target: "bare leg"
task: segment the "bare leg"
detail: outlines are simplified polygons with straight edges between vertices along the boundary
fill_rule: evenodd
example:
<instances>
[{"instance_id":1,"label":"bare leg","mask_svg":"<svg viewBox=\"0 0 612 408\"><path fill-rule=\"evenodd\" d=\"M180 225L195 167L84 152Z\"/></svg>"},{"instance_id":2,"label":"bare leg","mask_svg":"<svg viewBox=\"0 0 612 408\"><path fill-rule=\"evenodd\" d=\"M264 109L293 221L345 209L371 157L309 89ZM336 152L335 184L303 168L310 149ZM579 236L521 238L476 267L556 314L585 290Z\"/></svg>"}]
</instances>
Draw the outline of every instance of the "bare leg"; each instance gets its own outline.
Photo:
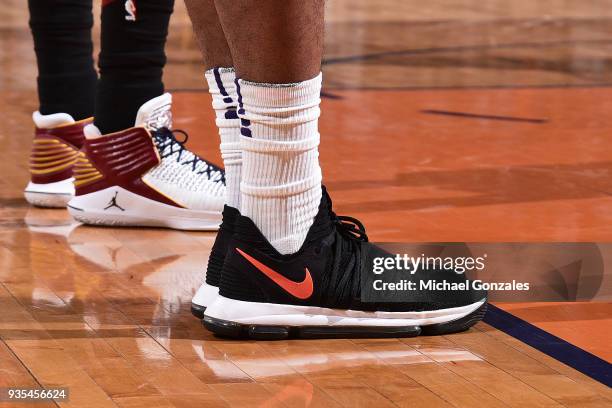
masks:
<instances>
[{"instance_id":1,"label":"bare leg","mask_svg":"<svg viewBox=\"0 0 612 408\"><path fill-rule=\"evenodd\" d=\"M185 0L185 2L196 36L198 42L203 53L203 58L206 69L210 69L218 67L232 67L234 66L230 50L227 42L215 7L214 0Z\"/></svg>"},{"instance_id":2,"label":"bare leg","mask_svg":"<svg viewBox=\"0 0 612 408\"><path fill-rule=\"evenodd\" d=\"M237 108L238 98L236 90L234 66L231 53L216 11L214 0L184 0L186 4L198 42L201 48L206 69L205 75L212 98L212 105L216 115L216 123L218 127L221 141L220 148L225 169L226 191L226 205L235 209L240 210L240 183L242 163L242 156L240 146L240 121L237 115ZM226 253L213 250L210 261L213 265L221 264ZM216 276L209 265L207 277L208 283L214 286L218 286L218 282L210 281L211 276ZM220 258L220 262L212 262L215 258ZM222 225L220 236L225 232Z\"/></svg>"},{"instance_id":3,"label":"bare leg","mask_svg":"<svg viewBox=\"0 0 612 408\"><path fill-rule=\"evenodd\" d=\"M318 211L322 195L318 148L319 141L318 124L321 83L321 63L324 21L324 0L215 0L215 5L230 48L238 82L238 115L242 123L240 144L243 164L240 186L240 208L243 215L251 219L277 251L284 254L295 253L302 245Z\"/></svg>"},{"instance_id":4,"label":"bare leg","mask_svg":"<svg viewBox=\"0 0 612 408\"><path fill-rule=\"evenodd\" d=\"M216 9L231 51L237 76L242 79L263 83L292 83L307 80L316 76L320 71L322 52L324 20L324 0L215 0Z\"/></svg>"},{"instance_id":5,"label":"bare leg","mask_svg":"<svg viewBox=\"0 0 612 408\"><path fill-rule=\"evenodd\" d=\"M214 4L219 23L215 21L210 1L187 0L197 37L206 56L207 75L222 141L221 148L227 175L233 172L238 180L228 180L229 204L234 206L251 218L277 250L283 253L293 253L301 246L318 210L321 199L321 171L318 160L318 125L321 79L320 75L324 21L324 0L215 0ZM238 90L229 89L229 72L224 80L220 67L228 66L227 50L228 46L240 86ZM240 173L228 171L228 163L241 161ZM219 22L228 43L222 43ZM238 193L239 198L232 200L231 192Z\"/></svg>"}]
</instances>

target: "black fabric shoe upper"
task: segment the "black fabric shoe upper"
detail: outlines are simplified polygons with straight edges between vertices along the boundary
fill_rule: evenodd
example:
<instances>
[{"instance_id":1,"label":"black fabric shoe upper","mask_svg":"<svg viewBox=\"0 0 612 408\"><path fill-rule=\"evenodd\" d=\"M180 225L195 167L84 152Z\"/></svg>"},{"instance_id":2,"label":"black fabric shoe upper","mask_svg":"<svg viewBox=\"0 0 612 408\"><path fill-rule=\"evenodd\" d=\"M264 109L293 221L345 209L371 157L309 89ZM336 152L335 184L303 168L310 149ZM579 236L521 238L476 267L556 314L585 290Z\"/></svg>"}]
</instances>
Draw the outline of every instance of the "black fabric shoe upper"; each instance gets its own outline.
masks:
<instances>
[{"instance_id":1,"label":"black fabric shoe upper","mask_svg":"<svg viewBox=\"0 0 612 408\"><path fill-rule=\"evenodd\" d=\"M242 216L237 217L234 224L234 234L224 262L220 286L220 294L225 297L245 301L323 307L327 308L390 312L435 310L468 305L486 298L486 292L471 290L446 292L442 291L432 291L425 296L421 293L412 300L405 302L361 302L361 281L363 272L370 273L374 257L391 255L368 241L363 225L357 219L336 215L332 210L332 202L323 186L323 193L318 212L303 244L299 251L293 254L285 255L278 253L249 218ZM460 282L466 281L465 276L448 270L421 272L405 276L407 280L415 280L424 278Z\"/></svg>"},{"instance_id":2,"label":"black fabric shoe upper","mask_svg":"<svg viewBox=\"0 0 612 408\"><path fill-rule=\"evenodd\" d=\"M219 286L222 268L227 251L229 246L230 240L234 232L234 225L235 221L240 215L239 211L232 207L225 205L222 214L222 221L220 226L208 260L206 276L206 283L212 286Z\"/></svg>"}]
</instances>

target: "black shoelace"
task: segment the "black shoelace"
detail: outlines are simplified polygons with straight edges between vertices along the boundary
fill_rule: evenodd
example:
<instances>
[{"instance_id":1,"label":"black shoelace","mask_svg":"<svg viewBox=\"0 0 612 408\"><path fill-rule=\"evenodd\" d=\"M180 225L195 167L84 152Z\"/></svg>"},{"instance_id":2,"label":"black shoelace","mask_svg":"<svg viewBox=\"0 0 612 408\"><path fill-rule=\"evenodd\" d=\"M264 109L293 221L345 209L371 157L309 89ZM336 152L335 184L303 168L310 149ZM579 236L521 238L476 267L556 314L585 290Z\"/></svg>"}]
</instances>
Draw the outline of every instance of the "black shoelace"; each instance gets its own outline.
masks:
<instances>
[{"instance_id":1,"label":"black shoelace","mask_svg":"<svg viewBox=\"0 0 612 408\"><path fill-rule=\"evenodd\" d=\"M323 195L327 203L330 218L335 228L334 253L332 268L328 276L331 287L335 288L333 292L334 296L329 298L329 305L336 307L343 305L342 307L349 307L352 300L359 296L360 292L360 272L364 263L362 245L364 242L368 242L368 237L364 226L358 219L348 216L339 216L332 210L332 201L324 188Z\"/></svg>"},{"instance_id":2,"label":"black shoelace","mask_svg":"<svg viewBox=\"0 0 612 408\"><path fill-rule=\"evenodd\" d=\"M329 211L329 215L332 222L335 226L338 233L348 240L355 241L368 242L368 237L364 225L356 218L348 216L338 216L333 210L333 204L331 198L324 187L323 190L323 196Z\"/></svg>"},{"instance_id":3,"label":"black shoelace","mask_svg":"<svg viewBox=\"0 0 612 408\"><path fill-rule=\"evenodd\" d=\"M157 146L162 159L169 157L178 152L176 159L177 163L190 166L192 171L198 174L205 174L209 180L225 183L225 174L223 169L213 164L208 162L192 152L193 156L192 160L181 161L184 152L188 151L185 146L189 137L187 133L180 129L175 129L171 130L165 127L152 131L152 135ZM204 163L204 168L198 171L197 170L199 163ZM178 140L175 135L178 134L183 135L183 140Z\"/></svg>"}]
</instances>

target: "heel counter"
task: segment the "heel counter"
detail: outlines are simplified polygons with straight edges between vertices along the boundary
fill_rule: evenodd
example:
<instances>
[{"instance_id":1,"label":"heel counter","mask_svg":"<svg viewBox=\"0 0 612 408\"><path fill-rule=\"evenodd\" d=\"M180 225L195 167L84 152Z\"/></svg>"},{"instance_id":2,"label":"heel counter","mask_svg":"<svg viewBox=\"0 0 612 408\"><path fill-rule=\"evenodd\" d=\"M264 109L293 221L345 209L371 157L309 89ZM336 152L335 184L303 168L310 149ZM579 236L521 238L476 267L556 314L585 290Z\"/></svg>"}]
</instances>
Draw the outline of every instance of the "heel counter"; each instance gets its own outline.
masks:
<instances>
[{"instance_id":1,"label":"heel counter","mask_svg":"<svg viewBox=\"0 0 612 408\"><path fill-rule=\"evenodd\" d=\"M206 283L213 286L219 286L220 284L222 271L224 263L226 252L221 249L215 242L212 249L208 260L206 272Z\"/></svg>"},{"instance_id":2,"label":"heel counter","mask_svg":"<svg viewBox=\"0 0 612 408\"><path fill-rule=\"evenodd\" d=\"M73 146L65 142L58 138L48 134L37 134L34 139L29 162L29 169L32 182L42 184L56 182L68 179L72 177L73 166L78 156L78 150Z\"/></svg>"},{"instance_id":3,"label":"heel counter","mask_svg":"<svg viewBox=\"0 0 612 408\"><path fill-rule=\"evenodd\" d=\"M227 252L232 244L232 238L234 231L234 224L235 220L239 214L238 210L225 205L222 214L222 221L210 253L206 273L206 283L218 287L220 283L221 275L222 270Z\"/></svg>"},{"instance_id":4,"label":"heel counter","mask_svg":"<svg viewBox=\"0 0 612 408\"><path fill-rule=\"evenodd\" d=\"M42 184L44 184L66 180L73 176L73 166L78 157L79 150L82 146L85 139L83 130L86 125L92 122L93 118L88 118L77 122L48 129L36 128L30 157L29 168L32 182Z\"/></svg>"},{"instance_id":5,"label":"heel counter","mask_svg":"<svg viewBox=\"0 0 612 408\"><path fill-rule=\"evenodd\" d=\"M81 150L79 153L73 168L74 183L76 196L84 194L88 186L102 180L104 176L94 165L89 159L85 151Z\"/></svg>"},{"instance_id":6,"label":"heel counter","mask_svg":"<svg viewBox=\"0 0 612 408\"><path fill-rule=\"evenodd\" d=\"M35 128L35 139L52 137L67 145L68 145L77 151L81 149L85 141L84 128L93 122L93 118L88 118L79 121L50 128Z\"/></svg>"}]
</instances>

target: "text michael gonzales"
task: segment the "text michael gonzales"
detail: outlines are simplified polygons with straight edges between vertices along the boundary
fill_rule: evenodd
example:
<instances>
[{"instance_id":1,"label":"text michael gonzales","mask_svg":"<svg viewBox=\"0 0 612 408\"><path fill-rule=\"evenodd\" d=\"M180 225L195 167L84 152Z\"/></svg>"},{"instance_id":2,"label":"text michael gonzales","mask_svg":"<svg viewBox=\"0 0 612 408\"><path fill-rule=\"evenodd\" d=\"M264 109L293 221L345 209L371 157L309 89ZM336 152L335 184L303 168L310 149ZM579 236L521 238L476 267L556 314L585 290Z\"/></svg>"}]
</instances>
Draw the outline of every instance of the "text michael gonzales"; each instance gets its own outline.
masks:
<instances>
[{"instance_id":1,"label":"text michael gonzales","mask_svg":"<svg viewBox=\"0 0 612 408\"><path fill-rule=\"evenodd\" d=\"M373 274L380 275L387 271L400 272L407 272L413 275L418 271L443 270L460 274L471 271L481 271L485 269L486 253L481 257L428 257L423 254L417 257L413 257L406 254L401 255L397 254L393 257L377 257L373 259ZM382 291L405 291L424 290L435 291L464 290L492 290L525 291L529 290L529 282L518 282L514 280L510 282L484 282L478 279L461 282L450 282L445 280L425 279L417 281L411 281L403 279L395 282L385 282L381 279L373 280L373 290Z\"/></svg>"}]
</instances>

